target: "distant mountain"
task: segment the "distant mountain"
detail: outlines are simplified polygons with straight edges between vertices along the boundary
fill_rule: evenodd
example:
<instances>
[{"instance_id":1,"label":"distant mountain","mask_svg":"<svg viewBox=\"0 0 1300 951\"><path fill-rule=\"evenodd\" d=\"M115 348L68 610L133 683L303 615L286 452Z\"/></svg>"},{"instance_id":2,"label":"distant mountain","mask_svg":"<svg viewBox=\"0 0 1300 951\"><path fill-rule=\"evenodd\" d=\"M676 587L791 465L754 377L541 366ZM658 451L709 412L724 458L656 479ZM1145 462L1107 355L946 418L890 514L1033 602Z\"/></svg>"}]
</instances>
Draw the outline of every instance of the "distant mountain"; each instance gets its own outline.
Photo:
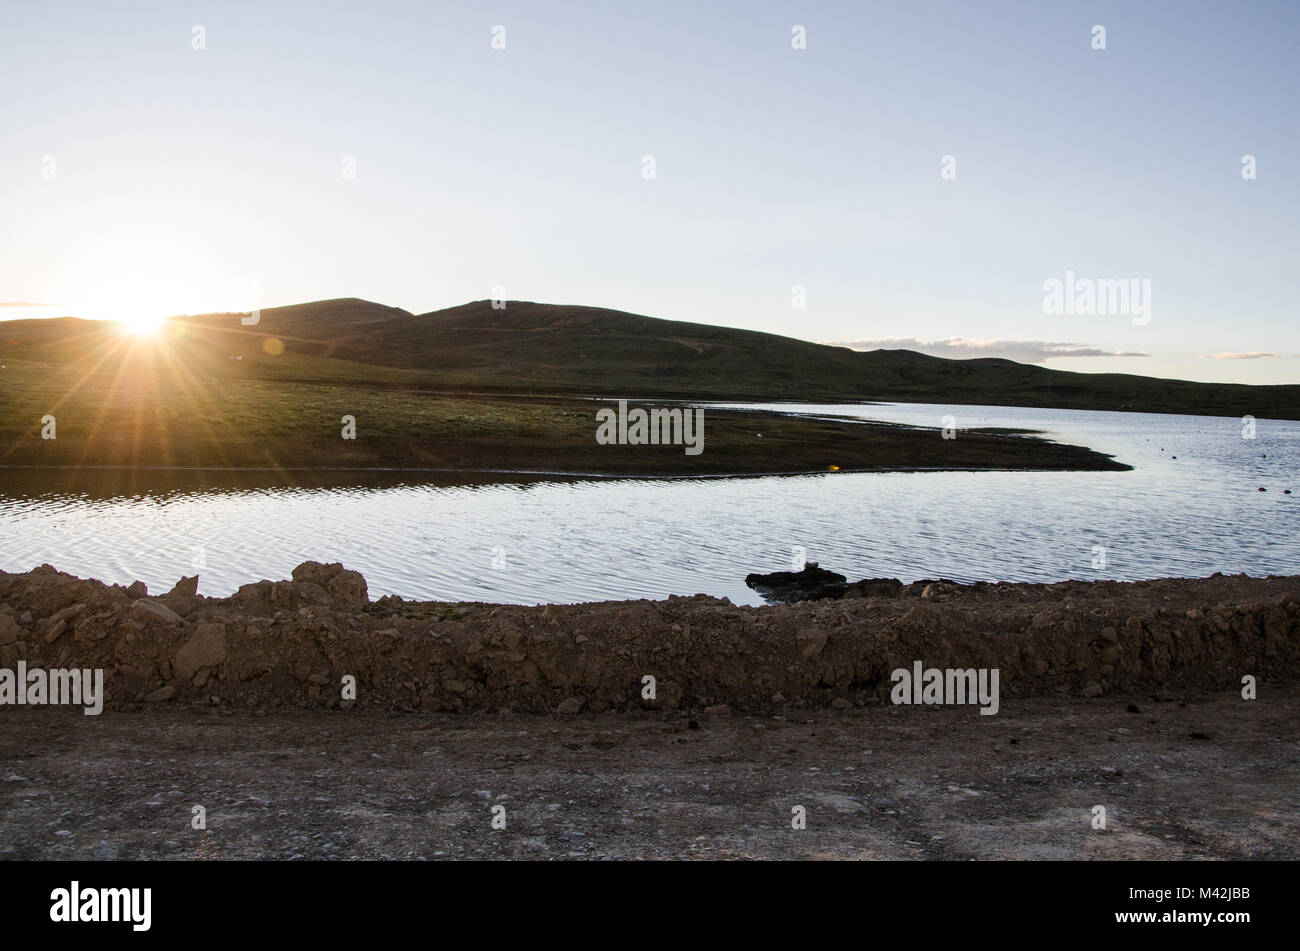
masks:
<instances>
[{"instance_id":1,"label":"distant mountain","mask_svg":"<svg viewBox=\"0 0 1300 951\"><path fill-rule=\"evenodd\" d=\"M211 351L212 356L250 356L262 365L265 338L276 337L288 352L315 358L405 370L403 382L461 391L558 393L649 398L822 401L863 400L1007 405L1293 419L1300 419L1300 385L1247 386L1158 379L1126 374L1090 374L1056 370L992 358L953 360L902 350L855 351L766 333L656 318L595 307L511 301L498 310L487 299L421 315L356 299L340 299L262 310L258 324L244 325L239 315L220 314L172 319L188 347ZM88 355L106 341L103 324L69 319L0 322L0 340L19 340L12 353L62 361ZM315 362L313 373L328 373L328 363Z\"/></svg>"}]
</instances>

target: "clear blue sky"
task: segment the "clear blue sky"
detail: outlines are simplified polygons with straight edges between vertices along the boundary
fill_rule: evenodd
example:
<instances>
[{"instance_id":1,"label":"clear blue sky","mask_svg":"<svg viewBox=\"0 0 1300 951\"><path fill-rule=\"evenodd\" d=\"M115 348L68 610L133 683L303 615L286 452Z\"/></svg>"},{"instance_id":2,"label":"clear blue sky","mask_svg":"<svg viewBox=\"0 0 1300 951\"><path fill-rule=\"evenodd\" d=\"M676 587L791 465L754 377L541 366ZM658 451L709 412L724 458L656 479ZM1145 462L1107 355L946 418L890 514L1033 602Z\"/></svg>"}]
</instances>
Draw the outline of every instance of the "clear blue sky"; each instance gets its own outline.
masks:
<instances>
[{"instance_id":1,"label":"clear blue sky","mask_svg":"<svg viewBox=\"0 0 1300 951\"><path fill-rule=\"evenodd\" d=\"M1300 382L1300 331L1294 287L1300 250L1299 2L546 2L30 2L11 0L0 9L0 300L35 302L96 317L139 307L175 312L220 308L233 288L256 282L264 305L357 295L419 312L491 296L497 284L513 299L592 304L827 341L994 341L990 349L948 344L935 352L1033 352L1046 342L1147 357L1053 357L1047 366L1252 382ZM1151 280L1151 322L1139 326L1123 315L1045 315L1043 283L1070 270L1081 277ZM1256 155L1258 179L1242 180L1241 157ZM791 49L793 25L806 26L807 50ZM956 156L956 180L940 178L942 156ZM791 286L806 287L807 309L791 308ZM1094 24L1106 26L1106 51L1091 48ZM506 49L491 49L494 25L505 25ZM642 156L655 156L655 180L642 178ZM204 26L206 49L193 49L193 26ZM355 156L356 178L342 176L343 156ZM1247 360L1208 356L1271 353Z\"/></svg>"}]
</instances>

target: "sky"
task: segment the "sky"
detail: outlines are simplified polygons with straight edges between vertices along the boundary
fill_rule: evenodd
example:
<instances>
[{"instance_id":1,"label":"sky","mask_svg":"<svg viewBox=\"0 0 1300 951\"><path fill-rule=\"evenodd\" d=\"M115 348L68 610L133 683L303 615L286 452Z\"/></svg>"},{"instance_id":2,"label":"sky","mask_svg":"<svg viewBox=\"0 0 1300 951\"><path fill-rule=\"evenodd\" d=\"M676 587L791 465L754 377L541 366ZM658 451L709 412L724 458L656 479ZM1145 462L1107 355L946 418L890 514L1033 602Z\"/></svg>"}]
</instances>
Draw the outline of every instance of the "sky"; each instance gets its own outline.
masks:
<instances>
[{"instance_id":1,"label":"sky","mask_svg":"<svg viewBox=\"0 0 1300 951\"><path fill-rule=\"evenodd\" d=\"M161 3L5 0L0 22L0 318L60 314L107 317L237 310L354 295L419 313L488 297L592 305L857 346L909 347L948 356L1005 356L1057 368L1249 383L1300 383L1300 330L1293 285L1300 253L1299 3L1291 2L719 2L244 2L197 0ZM1085 295L1106 280L1134 292L1119 314Z\"/></svg>"}]
</instances>

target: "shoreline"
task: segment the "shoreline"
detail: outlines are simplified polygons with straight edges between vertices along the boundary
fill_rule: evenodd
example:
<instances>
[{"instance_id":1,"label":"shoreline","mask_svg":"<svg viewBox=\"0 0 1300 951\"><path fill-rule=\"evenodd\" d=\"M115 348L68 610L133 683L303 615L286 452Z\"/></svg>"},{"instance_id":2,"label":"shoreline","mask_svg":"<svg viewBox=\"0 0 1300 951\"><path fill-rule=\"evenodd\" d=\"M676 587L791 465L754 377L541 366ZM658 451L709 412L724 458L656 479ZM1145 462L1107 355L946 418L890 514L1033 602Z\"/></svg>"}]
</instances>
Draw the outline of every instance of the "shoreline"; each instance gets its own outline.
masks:
<instances>
[{"instance_id":1,"label":"shoreline","mask_svg":"<svg viewBox=\"0 0 1300 951\"><path fill-rule=\"evenodd\" d=\"M1028 434L958 430L955 438L942 438L940 419L929 429L856 419L820 417L767 410L703 407L704 425L696 444L601 444L596 399L550 393L543 397L447 397L421 391L395 391L365 380L260 379L209 366L202 385L146 362L116 376L103 370L81 375L66 367L14 363L0 375L0 395L7 403L0 421L0 464L7 473L57 467L91 472L234 471L249 475L277 471L399 471L440 473L535 474L589 478L652 478L798 475L841 471L1129 471L1132 467L1104 453ZM673 439L687 436L680 425Z\"/></svg>"},{"instance_id":2,"label":"shoreline","mask_svg":"<svg viewBox=\"0 0 1300 951\"><path fill-rule=\"evenodd\" d=\"M420 602L389 596L370 601L363 576L342 566L305 562L291 580L255 582L222 599L197 596L198 578L184 579L169 593L149 598L141 583L127 587L72 577L47 565L24 573L0 573L0 667L105 669L106 710L138 709L164 702L259 710L373 708L406 713L496 711L574 713L716 710L768 713L784 709L889 706L892 671L922 660L926 667L1000 670L1003 705L1017 698L1061 694L1091 697L1144 689L1240 689L1243 675L1280 683L1300 674L1300 576L1222 576L1137 582L1071 581L1049 584L916 582L893 594L751 607L704 595L651 600L529 606L465 602ZM343 700L338 686L346 675L356 678L355 704ZM645 675L656 677L656 696L646 701L640 686Z\"/></svg>"}]
</instances>

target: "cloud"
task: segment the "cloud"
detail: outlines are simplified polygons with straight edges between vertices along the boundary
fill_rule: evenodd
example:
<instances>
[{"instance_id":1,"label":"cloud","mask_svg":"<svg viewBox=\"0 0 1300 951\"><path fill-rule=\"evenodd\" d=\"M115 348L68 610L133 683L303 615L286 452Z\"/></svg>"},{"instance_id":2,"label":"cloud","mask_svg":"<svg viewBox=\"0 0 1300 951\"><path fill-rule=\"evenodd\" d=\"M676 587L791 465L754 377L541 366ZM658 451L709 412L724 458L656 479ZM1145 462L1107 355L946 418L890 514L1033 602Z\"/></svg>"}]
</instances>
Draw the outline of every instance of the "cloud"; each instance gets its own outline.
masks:
<instances>
[{"instance_id":1,"label":"cloud","mask_svg":"<svg viewBox=\"0 0 1300 951\"><path fill-rule=\"evenodd\" d=\"M908 349L935 356L960 359L994 357L1035 364L1063 357L1148 357L1147 352L1109 351L1082 344L1026 340L948 338L935 340L925 340L913 337L890 337L842 342L833 342L829 345L841 346L856 350L893 349Z\"/></svg>"},{"instance_id":2,"label":"cloud","mask_svg":"<svg viewBox=\"0 0 1300 951\"><path fill-rule=\"evenodd\" d=\"M0 301L0 308L23 307L46 307L47 305L35 302L19 301Z\"/></svg>"},{"instance_id":3,"label":"cloud","mask_svg":"<svg viewBox=\"0 0 1300 951\"><path fill-rule=\"evenodd\" d=\"M1225 352L1217 354L1201 354L1198 359L1235 360L1258 359L1268 358L1277 359L1287 359L1296 358L1296 354L1280 354L1262 351L1250 351L1246 352Z\"/></svg>"}]
</instances>

